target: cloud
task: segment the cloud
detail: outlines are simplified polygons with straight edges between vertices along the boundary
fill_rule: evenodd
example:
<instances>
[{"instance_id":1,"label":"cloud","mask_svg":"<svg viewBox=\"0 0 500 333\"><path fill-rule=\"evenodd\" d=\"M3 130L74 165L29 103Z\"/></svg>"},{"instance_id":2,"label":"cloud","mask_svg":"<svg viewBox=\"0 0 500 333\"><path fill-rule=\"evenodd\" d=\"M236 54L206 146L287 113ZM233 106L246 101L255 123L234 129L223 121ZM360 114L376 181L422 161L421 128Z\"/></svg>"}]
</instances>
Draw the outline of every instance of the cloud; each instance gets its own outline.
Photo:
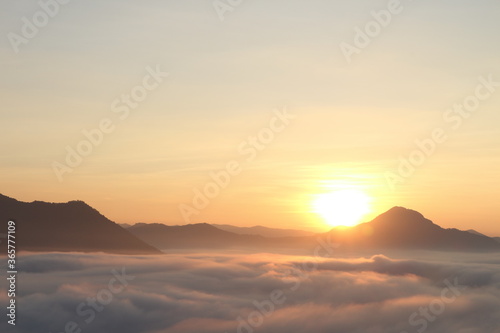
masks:
<instances>
[{"instance_id":1,"label":"cloud","mask_svg":"<svg viewBox=\"0 0 500 333\"><path fill-rule=\"evenodd\" d=\"M157 256L120 256L97 254L25 253L19 259L17 323L15 327L2 322L2 332L11 333L46 332L59 333L65 331L65 325L70 322L83 332L157 333L260 332L265 333L304 332L397 333L406 332L453 333L500 332L500 275L498 254L460 255L449 253L415 253L412 259L407 253L402 260L380 255L366 257L360 256L348 258L319 258L278 254L240 254L208 253L168 254ZM0 301L2 306L7 303L6 289L2 286ZM120 283L118 276L125 276L125 285Z\"/></svg>"}]
</instances>

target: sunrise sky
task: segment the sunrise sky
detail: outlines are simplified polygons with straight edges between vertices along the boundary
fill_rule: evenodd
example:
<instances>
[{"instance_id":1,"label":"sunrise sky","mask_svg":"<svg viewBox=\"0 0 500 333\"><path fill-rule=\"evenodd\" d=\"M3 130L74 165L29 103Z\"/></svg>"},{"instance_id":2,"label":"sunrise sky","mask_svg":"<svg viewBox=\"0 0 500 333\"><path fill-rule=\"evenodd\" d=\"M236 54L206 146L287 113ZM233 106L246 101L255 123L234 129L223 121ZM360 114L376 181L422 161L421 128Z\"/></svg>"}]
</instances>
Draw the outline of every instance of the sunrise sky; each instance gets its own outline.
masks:
<instances>
[{"instance_id":1,"label":"sunrise sky","mask_svg":"<svg viewBox=\"0 0 500 333\"><path fill-rule=\"evenodd\" d=\"M22 43L13 47L11 32L22 37L23 15L30 21L41 8L36 1L1 2L0 7L0 28L7 33L0 41L1 87L1 136L0 193L25 201L37 200L59 202L80 199L88 203L115 222L163 222L169 224L186 224L179 207L193 205L194 189L201 189L212 180L210 174L236 162L239 168L226 188L209 200L209 205L190 217L191 221L320 230L329 226L312 206L320 194L343 190L358 190L370 197L371 211L362 218L368 220L396 205L417 210L443 227L472 228L492 236L500 236L500 66L498 37L500 8L498 1L401 1L386 26L368 36L369 42L348 57L340 46L348 44L355 48L357 27L376 26L374 13L389 12L388 1L245 1L221 14L210 1L73 1L60 7L57 14ZM74 149L86 138L82 131L96 129L108 118L107 131L78 166L58 178L53 163L65 164L68 146ZM400 158L414 157L419 163L416 140L429 140L437 130L440 141L413 171L400 175ZM121 97L140 90L145 81L148 88L144 100L127 109ZM469 103L471 111L453 111L454 104ZM260 135L264 139L253 146L250 138ZM388 175L402 177L392 187ZM291 116L283 121L275 117L286 112ZM151 71L161 71L153 80Z\"/></svg>"}]
</instances>

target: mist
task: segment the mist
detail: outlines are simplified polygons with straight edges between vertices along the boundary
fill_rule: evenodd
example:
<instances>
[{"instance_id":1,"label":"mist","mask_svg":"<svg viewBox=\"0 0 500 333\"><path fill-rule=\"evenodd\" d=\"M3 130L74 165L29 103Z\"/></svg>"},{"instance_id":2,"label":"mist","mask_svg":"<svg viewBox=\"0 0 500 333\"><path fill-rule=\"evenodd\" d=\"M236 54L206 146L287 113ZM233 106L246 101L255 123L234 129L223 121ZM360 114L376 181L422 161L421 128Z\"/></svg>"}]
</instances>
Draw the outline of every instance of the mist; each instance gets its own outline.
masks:
<instances>
[{"instance_id":1,"label":"mist","mask_svg":"<svg viewBox=\"0 0 500 333\"><path fill-rule=\"evenodd\" d=\"M321 332L409 333L413 332L466 333L499 332L500 312L500 253L468 254L423 251L370 255L329 256L323 255L298 256L288 254L250 253L192 252L147 256L133 256L69 253L24 253L19 259L18 292L17 296L18 314L16 326L2 324L2 332L125 332L194 332ZM2 286L0 300L6 307L7 297L6 286Z\"/></svg>"}]
</instances>

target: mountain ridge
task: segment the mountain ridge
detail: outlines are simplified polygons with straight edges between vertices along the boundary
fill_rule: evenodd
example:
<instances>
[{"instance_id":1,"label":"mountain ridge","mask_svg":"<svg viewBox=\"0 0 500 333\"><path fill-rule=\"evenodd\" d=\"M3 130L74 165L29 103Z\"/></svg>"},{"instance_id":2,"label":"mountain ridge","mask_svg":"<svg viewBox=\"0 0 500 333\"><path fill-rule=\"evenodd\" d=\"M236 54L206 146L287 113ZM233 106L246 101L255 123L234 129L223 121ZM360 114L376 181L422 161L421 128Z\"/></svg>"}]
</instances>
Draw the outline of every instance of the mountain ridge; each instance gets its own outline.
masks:
<instances>
[{"instance_id":1,"label":"mountain ridge","mask_svg":"<svg viewBox=\"0 0 500 333\"><path fill-rule=\"evenodd\" d=\"M128 229L140 238L161 249L184 248L224 248L228 247L297 248L308 248L314 246L321 237L341 246L343 250L388 249L400 249L407 250L416 249L466 251L479 251L500 250L500 244L495 240L487 236L474 234L453 228L445 229L426 218L419 212L399 206L395 206L372 220L353 227L336 227L325 233L320 233L313 236L291 237L266 237L255 235L242 235L222 230L206 223L190 224L182 226L167 226L163 224L150 224L142 223Z\"/></svg>"},{"instance_id":2,"label":"mountain ridge","mask_svg":"<svg viewBox=\"0 0 500 333\"><path fill-rule=\"evenodd\" d=\"M241 227L232 225L224 224L211 224L214 226L222 230L228 231L239 234L256 235L267 237L278 237L311 236L316 233L303 230L296 229L274 228L267 227L259 225L254 226L250 227Z\"/></svg>"},{"instance_id":3,"label":"mountain ridge","mask_svg":"<svg viewBox=\"0 0 500 333\"><path fill-rule=\"evenodd\" d=\"M5 224L3 230L7 230L6 225L9 220L16 221L16 247L18 251L52 251L75 252L100 252L146 254L157 254L161 252L128 232L107 218L94 208L80 200L74 200L63 203L55 203L39 201L27 202L19 201L4 195L0 195L0 218L1 224ZM5 248L7 242L2 242L0 247Z\"/></svg>"},{"instance_id":4,"label":"mountain ridge","mask_svg":"<svg viewBox=\"0 0 500 333\"><path fill-rule=\"evenodd\" d=\"M500 250L499 240L474 232L464 231L453 228L446 229L436 224L417 211L398 206L393 207L370 221L348 228L333 228L327 232L308 236L265 237L261 235L249 234L239 234L218 228L212 224L204 223L191 224L180 226L169 226L158 223L149 224L138 223L125 229L107 218L94 208L80 200L74 200L63 203L52 203L40 201L24 202L0 194L0 220L5 224L10 220L16 221L18 241L18 249L32 251L68 251L148 254L161 253L158 249L203 248L217 249L230 248L256 248L260 249L297 248L306 249L316 245L320 238L327 238L347 251L359 249L423 249L432 250L479 251ZM272 230L290 231L295 229L277 229L262 227ZM6 247L5 241L0 247Z\"/></svg>"},{"instance_id":5,"label":"mountain ridge","mask_svg":"<svg viewBox=\"0 0 500 333\"><path fill-rule=\"evenodd\" d=\"M209 248L230 247L263 246L266 242L266 238L261 236L249 235L240 235L219 229L207 223L203 223L189 224L181 226L170 226L158 223L147 224L145 223L140 223L126 229L141 239L154 246L162 250L176 248Z\"/></svg>"},{"instance_id":6,"label":"mountain ridge","mask_svg":"<svg viewBox=\"0 0 500 333\"><path fill-rule=\"evenodd\" d=\"M463 250L500 250L500 247L494 239L483 235L477 235L466 231L462 231L455 228L445 229L426 218L420 213L416 211L402 207L396 206L379 215L371 221L363 223L348 229L343 229L335 228L326 233L336 242L344 244L345 247L362 248L372 248L376 247L393 248L417 249L454 250L458 251Z\"/></svg>"}]
</instances>

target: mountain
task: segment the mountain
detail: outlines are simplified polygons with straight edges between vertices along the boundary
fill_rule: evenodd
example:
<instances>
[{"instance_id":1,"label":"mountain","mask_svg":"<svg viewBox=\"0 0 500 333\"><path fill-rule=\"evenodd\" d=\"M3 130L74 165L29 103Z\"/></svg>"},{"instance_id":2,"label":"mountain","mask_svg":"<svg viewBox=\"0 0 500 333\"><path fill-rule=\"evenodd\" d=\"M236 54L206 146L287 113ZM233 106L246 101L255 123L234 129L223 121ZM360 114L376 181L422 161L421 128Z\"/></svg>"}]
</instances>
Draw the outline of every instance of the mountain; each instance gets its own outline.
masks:
<instances>
[{"instance_id":1,"label":"mountain","mask_svg":"<svg viewBox=\"0 0 500 333\"><path fill-rule=\"evenodd\" d=\"M185 248L208 248L249 247L263 247L271 244L271 240L262 236L254 235L241 235L219 229L209 224L204 223L183 225L184 226L169 226L162 224L153 223L151 224L139 223L127 229L130 232L146 242L160 249Z\"/></svg>"},{"instance_id":2,"label":"mountain","mask_svg":"<svg viewBox=\"0 0 500 333\"><path fill-rule=\"evenodd\" d=\"M307 249L311 248L316 240L312 237L265 237L258 235L243 235L219 229L210 224L202 223L179 226L169 226L162 224L151 224L139 223L127 229L129 231L146 242L162 250L171 249L225 249L229 248L267 250L294 249Z\"/></svg>"},{"instance_id":3,"label":"mountain","mask_svg":"<svg viewBox=\"0 0 500 333\"><path fill-rule=\"evenodd\" d=\"M444 229L427 219L419 212L401 207L395 207L380 215L370 222L364 223L351 228L335 228L326 233L333 241L348 249L370 248L401 249L452 250L461 251L484 250L500 250L500 245L493 239L489 237L455 229Z\"/></svg>"},{"instance_id":4,"label":"mountain","mask_svg":"<svg viewBox=\"0 0 500 333\"><path fill-rule=\"evenodd\" d=\"M190 248L206 248L215 249L238 248L279 249L313 249L319 244L318 239L333 243L337 246L336 251L344 251L374 249L391 249L410 250L414 249L435 250L471 251L482 250L500 250L500 244L493 239L489 237L455 229L445 229L435 224L416 211L400 207L394 207L371 221L349 228L344 227L334 228L328 232L312 236L294 237L265 237L258 235L244 235L222 230L208 224L193 224L181 226L168 226L161 224L148 224L140 223L126 229L150 244L161 249Z\"/></svg>"},{"instance_id":5,"label":"mountain","mask_svg":"<svg viewBox=\"0 0 500 333\"><path fill-rule=\"evenodd\" d=\"M478 235L487 237L489 237L485 235L481 233L480 233L473 229L470 229L465 231ZM495 241L500 243L500 237L490 237Z\"/></svg>"},{"instance_id":6,"label":"mountain","mask_svg":"<svg viewBox=\"0 0 500 333\"><path fill-rule=\"evenodd\" d=\"M211 225L216 227L216 228L238 234L249 235L258 235L266 237L296 237L311 236L315 233L306 231L293 229L269 228L264 226L242 227L235 226L224 224L213 224Z\"/></svg>"},{"instance_id":7,"label":"mountain","mask_svg":"<svg viewBox=\"0 0 500 333\"><path fill-rule=\"evenodd\" d=\"M1 232L7 229L7 221L12 220L16 222L16 250L35 251L68 251L149 254L161 253L160 251L149 245L102 215L97 211L82 201L72 201L65 203L51 203L36 201L30 203L22 202L0 194L0 210ZM2 240L0 246L4 251L7 243Z\"/></svg>"},{"instance_id":8,"label":"mountain","mask_svg":"<svg viewBox=\"0 0 500 333\"><path fill-rule=\"evenodd\" d=\"M485 235L481 233L480 233L477 231L473 229L469 229L465 231L476 235L478 235L487 237L489 237Z\"/></svg>"},{"instance_id":9,"label":"mountain","mask_svg":"<svg viewBox=\"0 0 500 333\"><path fill-rule=\"evenodd\" d=\"M68 251L146 254L162 253L157 249L211 249L248 248L262 250L290 249L311 250L318 246L321 238L338 245L337 251L345 251L371 249L392 249L409 250L413 249L469 251L482 250L500 250L500 243L495 239L473 232L442 228L415 211L401 207L395 207L368 222L349 228L333 228L329 232L310 236L299 236L275 237L279 233L292 232L260 227L256 229L246 228L242 231L262 230L275 236L271 237L230 232L205 223L174 226L138 223L126 229L116 224L82 201L72 201L65 203L51 203L36 201L29 203L20 201L0 195L0 233L7 231L7 222L13 219L16 223L16 250L35 251ZM6 253L7 242L0 238L1 253Z\"/></svg>"},{"instance_id":10,"label":"mountain","mask_svg":"<svg viewBox=\"0 0 500 333\"><path fill-rule=\"evenodd\" d=\"M470 230L466 230L466 231L474 234L483 236L488 237L490 237L485 235L481 233L480 233L473 229L468 229ZM500 243L500 237L491 237L491 238Z\"/></svg>"}]
</instances>

